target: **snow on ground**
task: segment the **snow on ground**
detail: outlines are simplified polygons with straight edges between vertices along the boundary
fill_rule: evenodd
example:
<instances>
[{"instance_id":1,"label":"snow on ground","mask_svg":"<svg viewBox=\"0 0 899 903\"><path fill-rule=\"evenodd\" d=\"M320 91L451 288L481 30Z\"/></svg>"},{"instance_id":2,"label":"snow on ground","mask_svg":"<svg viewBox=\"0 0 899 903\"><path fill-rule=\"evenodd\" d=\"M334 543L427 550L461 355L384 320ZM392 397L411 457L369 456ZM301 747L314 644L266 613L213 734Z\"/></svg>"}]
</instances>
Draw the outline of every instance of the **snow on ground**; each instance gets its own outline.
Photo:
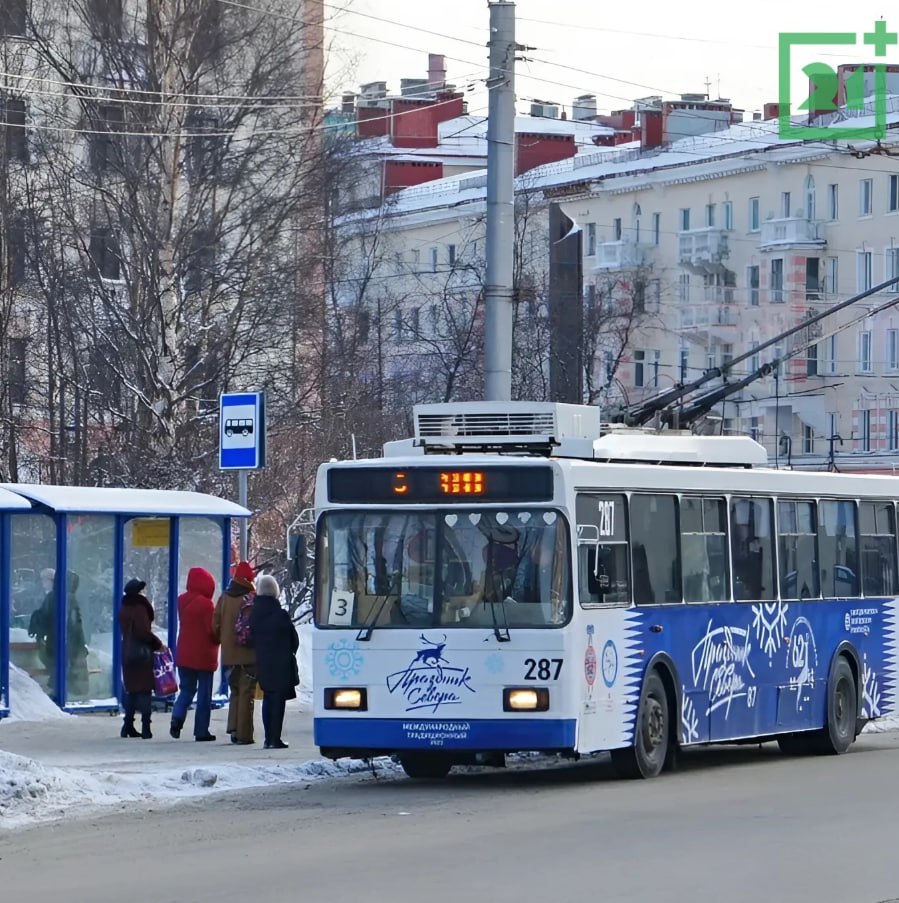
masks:
<instances>
[{"instance_id":1,"label":"snow on ground","mask_svg":"<svg viewBox=\"0 0 899 903\"><path fill-rule=\"evenodd\" d=\"M4 722L38 722L69 719L77 717L62 711L33 678L15 665L10 664L9 679L10 684L9 689L10 713Z\"/></svg>"},{"instance_id":2,"label":"snow on ground","mask_svg":"<svg viewBox=\"0 0 899 903\"><path fill-rule=\"evenodd\" d=\"M162 770L139 773L94 772L84 769L47 767L31 759L0 751L0 831L19 828L40 822L70 817L75 813L81 818L114 807L164 805L213 793L289 783L303 782L370 771L370 766L358 761L342 760L338 762L323 760L283 764L245 765L217 765ZM377 760L374 772L382 774L394 772L399 768L388 760Z\"/></svg>"}]
</instances>

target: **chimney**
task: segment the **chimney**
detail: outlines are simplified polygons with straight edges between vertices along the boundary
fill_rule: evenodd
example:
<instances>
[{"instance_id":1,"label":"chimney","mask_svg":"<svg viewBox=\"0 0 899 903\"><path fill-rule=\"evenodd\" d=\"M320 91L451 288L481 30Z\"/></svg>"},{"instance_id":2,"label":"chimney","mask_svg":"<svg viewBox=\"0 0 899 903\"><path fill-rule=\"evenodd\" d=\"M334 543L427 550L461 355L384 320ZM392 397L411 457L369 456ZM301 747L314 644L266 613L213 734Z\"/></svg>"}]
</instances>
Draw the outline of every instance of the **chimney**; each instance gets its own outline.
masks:
<instances>
[{"instance_id":1,"label":"chimney","mask_svg":"<svg viewBox=\"0 0 899 903\"><path fill-rule=\"evenodd\" d=\"M597 107L596 96L587 94L575 97L572 108L572 119L579 121L593 120L597 114Z\"/></svg>"},{"instance_id":2,"label":"chimney","mask_svg":"<svg viewBox=\"0 0 899 903\"><path fill-rule=\"evenodd\" d=\"M446 84L446 69L445 56L441 54L428 54L428 76L427 83L429 88L434 89L443 89Z\"/></svg>"}]
</instances>

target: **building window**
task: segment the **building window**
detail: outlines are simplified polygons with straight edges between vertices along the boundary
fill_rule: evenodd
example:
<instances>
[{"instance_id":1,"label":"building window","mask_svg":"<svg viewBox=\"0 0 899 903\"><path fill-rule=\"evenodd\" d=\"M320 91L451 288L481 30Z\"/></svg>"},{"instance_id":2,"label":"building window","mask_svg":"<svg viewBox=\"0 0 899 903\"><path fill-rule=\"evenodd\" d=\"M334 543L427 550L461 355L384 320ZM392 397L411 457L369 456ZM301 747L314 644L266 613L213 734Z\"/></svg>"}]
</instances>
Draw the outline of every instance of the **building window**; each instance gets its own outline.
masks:
<instances>
[{"instance_id":1,"label":"building window","mask_svg":"<svg viewBox=\"0 0 899 903\"><path fill-rule=\"evenodd\" d=\"M806 375L810 377L818 375L818 345L810 345L806 352Z\"/></svg>"},{"instance_id":2,"label":"building window","mask_svg":"<svg viewBox=\"0 0 899 903\"><path fill-rule=\"evenodd\" d=\"M639 388L644 387L645 381L645 365L646 353L641 350L634 351L634 387Z\"/></svg>"},{"instance_id":3,"label":"building window","mask_svg":"<svg viewBox=\"0 0 899 903\"><path fill-rule=\"evenodd\" d=\"M806 424L803 427L803 454L814 454L814 428Z\"/></svg>"},{"instance_id":4,"label":"building window","mask_svg":"<svg viewBox=\"0 0 899 903\"><path fill-rule=\"evenodd\" d=\"M191 238L189 245L189 250L185 268L185 291L192 293L197 293L207 289L213 284L216 265L216 236L213 229L203 228L196 231Z\"/></svg>"},{"instance_id":5,"label":"building window","mask_svg":"<svg viewBox=\"0 0 899 903\"><path fill-rule=\"evenodd\" d=\"M647 303L647 312L659 313L661 305L661 279L653 279L649 281Z\"/></svg>"},{"instance_id":6,"label":"building window","mask_svg":"<svg viewBox=\"0 0 899 903\"><path fill-rule=\"evenodd\" d=\"M894 212L899 211L899 175L891 174L889 178L888 212Z\"/></svg>"},{"instance_id":7,"label":"building window","mask_svg":"<svg viewBox=\"0 0 899 903\"><path fill-rule=\"evenodd\" d=\"M27 0L4 0L0 5L0 35L7 36L25 36L27 13Z\"/></svg>"},{"instance_id":8,"label":"building window","mask_svg":"<svg viewBox=\"0 0 899 903\"><path fill-rule=\"evenodd\" d=\"M438 270L438 249L435 247L430 249L430 256L431 272L435 274Z\"/></svg>"},{"instance_id":9,"label":"building window","mask_svg":"<svg viewBox=\"0 0 899 903\"><path fill-rule=\"evenodd\" d=\"M723 203L724 225L724 229L729 231L733 230L733 202L729 201Z\"/></svg>"},{"instance_id":10,"label":"building window","mask_svg":"<svg viewBox=\"0 0 899 903\"><path fill-rule=\"evenodd\" d=\"M829 299L833 299L837 297L839 288L838 281L839 270L837 257L829 257L826 259L825 282L824 290L826 295Z\"/></svg>"},{"instance_id":11,"label":"building window","mask_svg":"<svg viewBox=\"0 0 899 903\"><path fill-rule=\"evenodd\" d=\"M26 400L26 362L27 340L20 338L9 338L9 360L8 373L10 401L15 404L24 404Z\"/></svg>"},{"instance_id":12,"label":"building window","mask_svg":"<svg viewBox=\"0 0 899 903\"><path fill-rule=\"evenodd\" d=\"M591 283L586 286L585 297L585 312L588 318L592 318L596 311L596 285Z\"/></svg>"},{"instance_id":13,"label":"building window","mask_svg":"<svg viewBox=\"0 0 899 903\"><path fill-rule=\"evenodd\" d=\"M870 216L873 211L873 179L868 178L860 180L859 185L859 216Z\"/></svg>"},{"instance_id":14,"label":"building window","mask_svg":"<svg viewBox=\"0 0 899 903\"><path fill-rule=\"evenodd\" d=\"M123 0L88 0L87 9L89 16L89 26L93 34L102 40L111 40L121 35L123 15Z\"/></svg>"},{"instance_id":15,"label":"building window","mask_svg":"<svg viewBox=\"0 0 899 903\"><path fill-rule=\"evenodd\" d=\"M595 256L596 252L596 223L587 223L587 241L586 256Z\"/></svg>"},{"instance_id":16,"label":"building window","mask_svg":"<svg viewBox=\"0 0 899 903\"><path fill-rule=\"evenodd\" d=\"M759 266L755 265L747 268L747 282L749 290L749 306L759 306L760 300L760 279Z\"/></svg>"},{"instance_id":17,"label":"building window","mask_svg":"<svg viewBox=\"0 0 899 903\"><path fill-rule=\"evenodd\" d=\"M449 244L447 247L447 260L450 267L454 266L456 262L456 244Z\"/></svg>"},{"instance_id":18,"label":"building window","mask_svg":"<svg viewBox=\"0 0 899 903\"><path fill-rule=\"evenodd\" d=\"M658 246L660 243L660 229L661 213L654 213L652 218L653 240L654 245Z\"/></svg>"},{"instance_id":19,"label":"building window","mask_svg":"<svg viewBox=\"0 0 899 903\"><path fill-rule=\"evenodd\" d=\"M810 221L814 220L816 216L816 193L814 177L810 174L806 178L805 182L806 214L806 219Z\"/></svg>"},{"instance_id":20,"label":"building window","mask_svg":"<svg viewBox=\"0 0 899 903\"><path fill-rule=\"evenodd\" d=\"M5 259L2 254L5 245L0 235L0 270L6 270L7 284L12 287L20 284L25 280L27 260L26 235L24 218L20 215L13 215L8 217L6 234Z\"/></svg>"},{"instance_id":21,"label":"building window","mask_svg":"<svg viewBox=\"0 0 899 903\"><path fill-rule=\"evenodd\" d=\"M684 382L687 378L689 363L689 349L683 347L680 351L680 360L679 365L680 373L679 378L681 382Z\"/></svg>"},{"instance_id":22,"label":"building window","mask_svg":"<svg viewBox=\"0 0 899 903\"><path fill-rule=\"evenodd\" d=\"M733 345L726 343L721 345L721 364L722 368L727 368L733 360Z\"/></svg>"},{"instance_id":23,"label":"building window","mask_svg":"<svg viewBox=\"0 0 899 903\"><path fill-rule=\"evenodd\" d=\"M791 192L781 192L781 218L789 218L791 215Z\"/></svg>"},{"instance_id":24,"label":"building window","mask_svg":"<svg viewBox=\"0 0 899 903\"><path fill-rule=\"evenodd\" d=\"M859 333L859 371L863 373L868 373L872 372L872 335L871 331L865 330Z\"/></svg>"},{"instance_id":25,"label":"building window","mask_svg":"<svg viewBox=\"0 0 899 903\"><path fill-rule=\"evenodd\" d=\"M28 139L26 121L26 103L24 99L0 95L0 145L3 149L6 161L28 162L29 156Z\"/></svg>"},{"instance_id":26,"label":"building window","mask_svg":"<svg viewBox=\"0 0 899 903\"><path fill-rule=\"evenodd\" d=\"M712 203L708 203L706 206L705 226L710 228L715 226L716 208L716 204Z\"/></svg>"},{"instance_id":27,"label":"building window","mask_svg":"<svg viewBox=\"0 0 899 903\"><path fill-rule=\"evenodd\" d=\"M784 302L783 259L777 258L771 261L770 280L770 300L775 303Z\"/></svg>"},{"instance_id":28,"label":"building window","mask_svg":"<svg viewBox=\"0 0 899 903\"><path fill-rule=\"evenodd\" d=\"M886 346L886 350L887 366L889 370L899 370L899 330L894 328L887 331Z\"/></svg>"},{"instance_id":29,"label":"building window","mask_svg":"<svg viewBox=\"0 0 899 903\"><path fill-rule=\"evenodd\" d=\"M756 232L760 231L760 197L753 197L749 199L749 232Z\"/></svg>"},{"instance_id":30,"label":"building window","mask_svg":"<svg viewBox=\"0 0 899 903\"><path fill-rule=\"evenodd\" d=\"M857 290L860 292L868 290L872 287L873 259L873 253L870 251L859 251L857 254Z\"/></svg>"},{"instance_id":31,"label":"building window","mask_svg":"<svg viewBox=\"0 0 899 903\"><path fill-rule=\"evenodd\" d=\"M690 274L679 274L678 293L679 301L685 303L689 303L690 299Z\"/></svg>"},{"instance_id":32,"label":"building window","mask_svg":"<svg viewBox=\"0 0 899 903\"><path fill-rule=\"evenodd\" d=\"M613 221L613 241L620 241L622 237L622 222L621 218L614 218Z\"/></svg>"},{"instance_id":33,"label":"building window","mask_svg":"<svg viewBox=\"0 0 899 903\"><path fill-rule=\"evenodd\" d=\"M888 413L888 432L887 441L889 450L894 451L899 450L899 411L891 409Z\"/></svg>"},{"instance_id":34,"label":"building window","mask_svg":"<svg viewBox=\"0 0 899 903\"><path fill-rule=\"evenodd\" d=\"M89 252L95 277L115 281L119 280L121 275L121 263L118 245L113 236L110 229L97 227L92 230L90 239Z\"/></svg>"},{"instance_id":35,"label":"building window","mask_svg":"<svg viewBox=\"0 0 899 903\"><path fill-rule=\"evenodd\" d=\"M749 433L751 438L756 442L760 442L762 438L762 433L760 423L760 417L754 416L749 419Z\"/></svg>"},{"instance_id":36,"label":"building window","mask_svg":"<svg viewBox=\"0 0 899 903\"><path fill-rule=\"evenodd\" d=\"M899 248L891 248L886 249L885 258L885 280L893 279L897 280L886 290L891 293L899 293Z\"/></svg>"},{"instance_id":37,"label":"building window","mask_svg":"<svg viewBox=\"0 0 899 903\"><path fill-rule=\"evenodd\" d=\"M835 222L839 216L839 185L833 183L828 185L828 219Z\"/></svg>"},{"instance_id":38,"label":"building window","mask_svg":"<svg viewBox=\"0 0 899 903\"><path fill-rule=\"evenodd\" d=\"M90 136L90 157L91 165L95 172L99 174L103 173L116 164L120 151L119 137L116 133L124 130L124 112L122 106L106 104L98 106L95 120L92 124L96 133Z\"/></svg>"},{"instance_id":39,"label":"building window","mask_svg":"<svg viewBox=\"0 0 899 903\"><path fill-rule=\"evenodd\" d=\"M690 208L681 208L679 213L680 231L688 231L690 228Z\"/></svg>"},{"instance_id":40,"label":"building window","mask_svg":"<svg viewBox=\"0 0 899 903\"><path fill-rule=\"evenodd\" d=\"M759 352L755 350L758 346L758 342L753 342L751 348L754 352L750 359L750 371L753 372L757 371L760 367L760 356Z\"/></svg>"},{"instance_id":41,"label":"building window","mask_svg":"<svg viewBox=\"0 0 899 903\"><path fill-rule=\"evenodd\" d=\"M810 257L806 259L806 277L805 282L806 300L820 300L820 260L816 257Z\"/></svg>"},{"instance_id":42,"label":"building window","mask_svg":"<svg viewBox=\"0 0 899 903\"><path fill-rule=\"evenodd\" d=\"M861 451L867 452L871 450L871 411L866 409L860 412L860 447Z\"/></svg>"},{"instance_id":43,"label":"building window","mask_svg":"<svg viewBox=\"0 0 899 903\"><path fill-rule=\"evenodd\" d=\"M827 372L832 375L837 373L838 366L838 338L836 334L825 339L826 364Z\"/></svg>"},{"instance_id":44,"label":"building window","mask_svg":"<svg viewBox=\"0 0 899 903\"><path fill-rule=\"evenodd\" d=\"M402 338L404 324L403 323L403 315L402 310L398 309L394 311L393 334L394 338L398 340Z\"/></svg>"}]
</instances>

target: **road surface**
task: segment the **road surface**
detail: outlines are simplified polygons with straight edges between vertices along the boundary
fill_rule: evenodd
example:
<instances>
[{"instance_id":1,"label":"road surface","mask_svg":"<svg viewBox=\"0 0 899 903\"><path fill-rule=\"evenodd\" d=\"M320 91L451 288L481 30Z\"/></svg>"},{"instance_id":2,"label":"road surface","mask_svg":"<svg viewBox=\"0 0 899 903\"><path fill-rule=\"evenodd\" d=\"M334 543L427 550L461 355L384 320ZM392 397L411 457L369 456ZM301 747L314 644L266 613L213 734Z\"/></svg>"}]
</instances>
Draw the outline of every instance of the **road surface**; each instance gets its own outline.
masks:
<instances>
[{"instance_id":1,"label":"road surface","mask_svg":"<svg viewBox=\"0 0 899 903\"><path fill-rule=\"evenodd\" d=\"M71 900L87 903L429 903L565 903L584 900L671 903L814 901L818 903L875 903L899 898L899 733L866 735L843 757L791 759L781 756L774 745L689 751L678 772L645 782L618 781L604 761L458 773L441 783L420 783L403 778L355 777L220 796L155 811L137 808L100 818L48 825L0 838L0 884L3 900L47 903Z\"/></svg>"}]
</instances>

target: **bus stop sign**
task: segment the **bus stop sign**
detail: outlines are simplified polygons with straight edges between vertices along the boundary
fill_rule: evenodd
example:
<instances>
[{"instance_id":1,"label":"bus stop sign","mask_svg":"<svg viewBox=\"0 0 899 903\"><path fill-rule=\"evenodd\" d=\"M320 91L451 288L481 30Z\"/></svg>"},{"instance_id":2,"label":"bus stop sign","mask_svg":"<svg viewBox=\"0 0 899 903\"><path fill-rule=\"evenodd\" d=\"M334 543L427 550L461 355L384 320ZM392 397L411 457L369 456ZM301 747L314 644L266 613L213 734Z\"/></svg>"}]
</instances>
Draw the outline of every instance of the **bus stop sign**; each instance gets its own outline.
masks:
<instances>
[{"instance_id":1,"label":"bus stop sign","mask_svg":"<svg viewBox=\"0 0 899 903\"><path fill-rule=\"evenodd\" d=\"M264 393L244 393L224 394L220 396L219 448L219 466L221 470L243 470L260 469L265 466L266 437Z\"/></svg>"}]
</instances>

